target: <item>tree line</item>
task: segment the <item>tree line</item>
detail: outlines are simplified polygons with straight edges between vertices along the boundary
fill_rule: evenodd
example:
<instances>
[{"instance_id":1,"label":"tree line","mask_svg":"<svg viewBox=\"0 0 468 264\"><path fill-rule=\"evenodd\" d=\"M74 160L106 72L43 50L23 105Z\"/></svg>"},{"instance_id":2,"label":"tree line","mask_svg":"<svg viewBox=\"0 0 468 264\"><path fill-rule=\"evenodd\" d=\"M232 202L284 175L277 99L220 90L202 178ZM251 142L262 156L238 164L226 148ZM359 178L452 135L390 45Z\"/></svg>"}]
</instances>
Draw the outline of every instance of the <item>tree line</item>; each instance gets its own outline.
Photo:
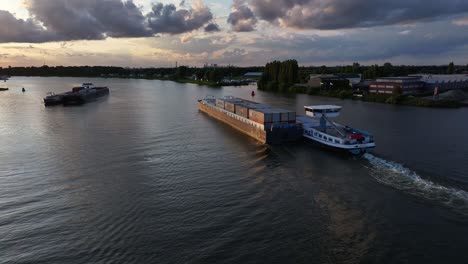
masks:
<instances>
[{"instance_id":1,"label":"tree line","mask_svg":"<svg viewBox=\"0 0 468 264\"><path fill-rule=\"evenodd\" d=\"M264 68L262 77L258 82L258 88L262 90L278 91L282 92L286 92L288 89L299 81L299 68L297 60L288 60L282 62L278 61L274 61L266 64Z\"/></svg>"},{"instance_id":2,"label":"tree line","mask_svg":"<svg viewBox=\"0 0 468 264\"><path fill-rule=\"evenodd\" d=\"M432 74L445 74L462 73L468 70L468 66L455 65L452 61L449 65L418 66L402 65L393 65L387 62L382 65L370 65L364 66L356 62L350 65L336 66L303 66L299 67L296 60L282 61L275 61L268 63L262 67L237 67L233 66L227 67L190 67L186 66L158 68L129 68L109 66L66 66L16 67L12 67L0 68L0 75L19 76L36 76L77 77L102 77L145 78L162 78L177 79L190 78L194 76L199 80L205 80L215 82L225 78L231 78L241 76L248 72L265 72L259 83L259 88L265 90L286 91L288 85L298 83L305 83L311 74L337 74L341 73L354 74L361 74L363 79L373 79L381 77L406 76L410 74L419 74L423 73Z\"/></svg>"},{"instance_id":3,"label":"tree line","mask_svg":"<svg viewBox=\"0 0 468 264\"><path fill-rule=\"evenodd\" d=\"M183 66L168 68L128 68L108 66L56 66L50 67L45 65L40 67L14 67L0 68L0 75L17 76L71 77L111 77L134 78L155 78L178 79L190 78L195 77L199 80L218 81L226 77L236 77L241 76L248 72L253 72L262 71L262 67L236 67L232 66L226 67L204 67L202 68Z\"/></svg>"}]
</instances>

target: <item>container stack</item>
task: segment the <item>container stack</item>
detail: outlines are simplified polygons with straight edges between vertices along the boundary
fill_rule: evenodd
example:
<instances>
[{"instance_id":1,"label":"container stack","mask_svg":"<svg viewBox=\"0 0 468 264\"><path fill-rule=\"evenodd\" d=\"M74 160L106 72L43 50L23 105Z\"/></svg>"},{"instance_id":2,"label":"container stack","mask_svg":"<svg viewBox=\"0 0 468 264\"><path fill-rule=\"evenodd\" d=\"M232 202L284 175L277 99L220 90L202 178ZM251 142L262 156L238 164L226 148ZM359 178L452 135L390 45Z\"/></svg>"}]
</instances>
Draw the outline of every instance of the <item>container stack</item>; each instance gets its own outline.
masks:
<instances>
[{"instance_id":1,"label":"container stack","mask_svg":"<svg viewBox=\"0 0 468 264\"><path fill-rule=\"evenodd\" d=\"M263 125L285 124L294 123L296 122L296 113L292 111L287 110L278 108L274 108L268 105L258 103L231 97L229 98L216 99L216 106L232 113L234 113L242 117Z\"/></svg>"},{"instance_id":2,"label":"container stack","mask_svg":"<svg viewBox=\"0 0 468 264\"><path fill-rule=\"evenodd\" d=\"M239 115L240 116L248 119L249 117L249 108L241 104L236 104L235 107L235 114Z\"/></svg>"},{"instance_id":3,"label":"container stack","mask_svg":"<svg viewBox=\"0 0 468 264\"><path fill-rule=\"evenodd\" d=\"M216 106L222 109L225 109L225 103L224 101L220 99L216 99Z\"/></svg>"}]
</instances>

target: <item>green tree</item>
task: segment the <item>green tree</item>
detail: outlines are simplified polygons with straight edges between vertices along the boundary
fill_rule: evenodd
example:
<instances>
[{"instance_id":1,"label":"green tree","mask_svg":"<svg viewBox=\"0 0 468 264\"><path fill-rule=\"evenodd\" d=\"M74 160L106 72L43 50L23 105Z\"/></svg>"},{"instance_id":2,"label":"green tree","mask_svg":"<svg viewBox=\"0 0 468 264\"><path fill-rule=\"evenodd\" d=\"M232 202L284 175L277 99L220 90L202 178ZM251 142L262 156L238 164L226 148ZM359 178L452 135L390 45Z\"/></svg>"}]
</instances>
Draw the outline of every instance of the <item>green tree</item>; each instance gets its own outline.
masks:
<instances>
[{"instance_id":1,"label":"green tree","mask_svg":"<svg viewBox=\"0 0 468 264\"><path fill-rule=\"evenodd\" d=\"M454 64L455 63L451 62L450 63L448 66L448 68L447 73L450 74L454 74L455 69Z\"/></svg>"},{"instance_id":2,"label":"green tree","mask_svg":"<svg viewBox=\"0 0 468 264\"><path fill-rule=\"evenodd\" d=\"M283 62L275 61L266 64L265 67L263 76L260 79L258 83L258 88L262 90L282 91L286 92L290 89L288 88L293 85L299 81L299 68L297 60L288 60Z\"/></svg>"},{"instance_id":3,"label":"green tree","mask_svg":"<svg viewBox=\"0 0 468 264\"><path fill-rule=\"evenodd\" d=\"M323 64L320 68L320 74L324 74L328 73L327 67L324 65Z\"/></svg>"},{"instance_id":4,"label":"green tree","mask_svg":"<svg viewBox=\"0 0 468 264\"><path fill-rule=\"evenodd\" d=\"M175 74L176 78L185 78L187 76L188 68L189 67L183 66L179 66L177 69Z\"/></svg>"},{"instance_id":5,"label":"green tree","mask_svg":"<svg viewBox=\"0 0 468 264\"><path fill-rule=\"evenodd\" d=\"M360 68L360 64L358 62L354 62L352 66L352 73L359 73L361 72Z\"/></svg>"},{"instance_id":6,"label":"green tree","mask_svg":"<svg viewBox=\"0 0 468 264\"><path fill-rule=\"evenodd\" d=\"M393 76L394 74L393 65L391 63L387 62L385 63L384 63L382 71L383 71L383 75L384 77Z\"/></svg>"}]
</instances>

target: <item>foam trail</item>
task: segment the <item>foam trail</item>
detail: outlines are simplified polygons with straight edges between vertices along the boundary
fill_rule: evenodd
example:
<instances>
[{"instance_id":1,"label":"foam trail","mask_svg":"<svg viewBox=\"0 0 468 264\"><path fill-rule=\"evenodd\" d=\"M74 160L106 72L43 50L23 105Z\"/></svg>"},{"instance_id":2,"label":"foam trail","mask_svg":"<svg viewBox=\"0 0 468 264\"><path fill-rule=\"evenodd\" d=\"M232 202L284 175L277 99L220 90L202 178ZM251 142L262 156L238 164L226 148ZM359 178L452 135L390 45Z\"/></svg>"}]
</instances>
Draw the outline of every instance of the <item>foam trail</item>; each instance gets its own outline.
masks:
<instances>
[{"instance_id":1,"label":"foam trail","mask_svg":"<svg viewBox=\"0 0 468 264\"><path fill-rule=\"evenodd\" d=\"M371 165L372 175L377 181L386 185L429 200L435 201L456 211L465 215L468 215L468 192L458 189L445 187L428 180L422 178L416 173L398 163L382 159L370 154L365 154L364 157L368 160Z\"/></svg>"}]
</instances>

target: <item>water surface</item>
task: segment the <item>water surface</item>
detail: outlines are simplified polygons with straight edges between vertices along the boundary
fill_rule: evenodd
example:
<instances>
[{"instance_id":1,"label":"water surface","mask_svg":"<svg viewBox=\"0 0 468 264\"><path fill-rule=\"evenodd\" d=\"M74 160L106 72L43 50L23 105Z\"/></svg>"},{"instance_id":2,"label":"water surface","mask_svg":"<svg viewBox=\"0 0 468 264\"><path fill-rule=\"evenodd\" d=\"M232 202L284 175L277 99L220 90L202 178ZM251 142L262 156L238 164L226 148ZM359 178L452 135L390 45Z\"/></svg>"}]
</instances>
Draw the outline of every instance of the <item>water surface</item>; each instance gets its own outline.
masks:
<instances>
[{"instance_id":1,"label":"water surface","mask_svg":"<svg viewBox=\"0 0 468 264\"><path fill-rule=\"evenodd\" d=\"M303 106L314 104L340 104L345 108L338 122L371 131L375 135L378 146L375 153L361 158L342 156L302 142L281 146L265 146L198 111L195 100L208 95L230 95L249 98L253 87L235 87L217 88L148 80L14 77L7 83L11 91L0 93L0 263L358 263L466 263L468 240L468 150L467 124L468 109L434 109L394 106L298 95L288 96L257 91L254 100L303 113ZM47 91L62 92L87 81L111 87L111 96L80 107L43 107L41 100Z\"/></svg>"}]
</instances>

